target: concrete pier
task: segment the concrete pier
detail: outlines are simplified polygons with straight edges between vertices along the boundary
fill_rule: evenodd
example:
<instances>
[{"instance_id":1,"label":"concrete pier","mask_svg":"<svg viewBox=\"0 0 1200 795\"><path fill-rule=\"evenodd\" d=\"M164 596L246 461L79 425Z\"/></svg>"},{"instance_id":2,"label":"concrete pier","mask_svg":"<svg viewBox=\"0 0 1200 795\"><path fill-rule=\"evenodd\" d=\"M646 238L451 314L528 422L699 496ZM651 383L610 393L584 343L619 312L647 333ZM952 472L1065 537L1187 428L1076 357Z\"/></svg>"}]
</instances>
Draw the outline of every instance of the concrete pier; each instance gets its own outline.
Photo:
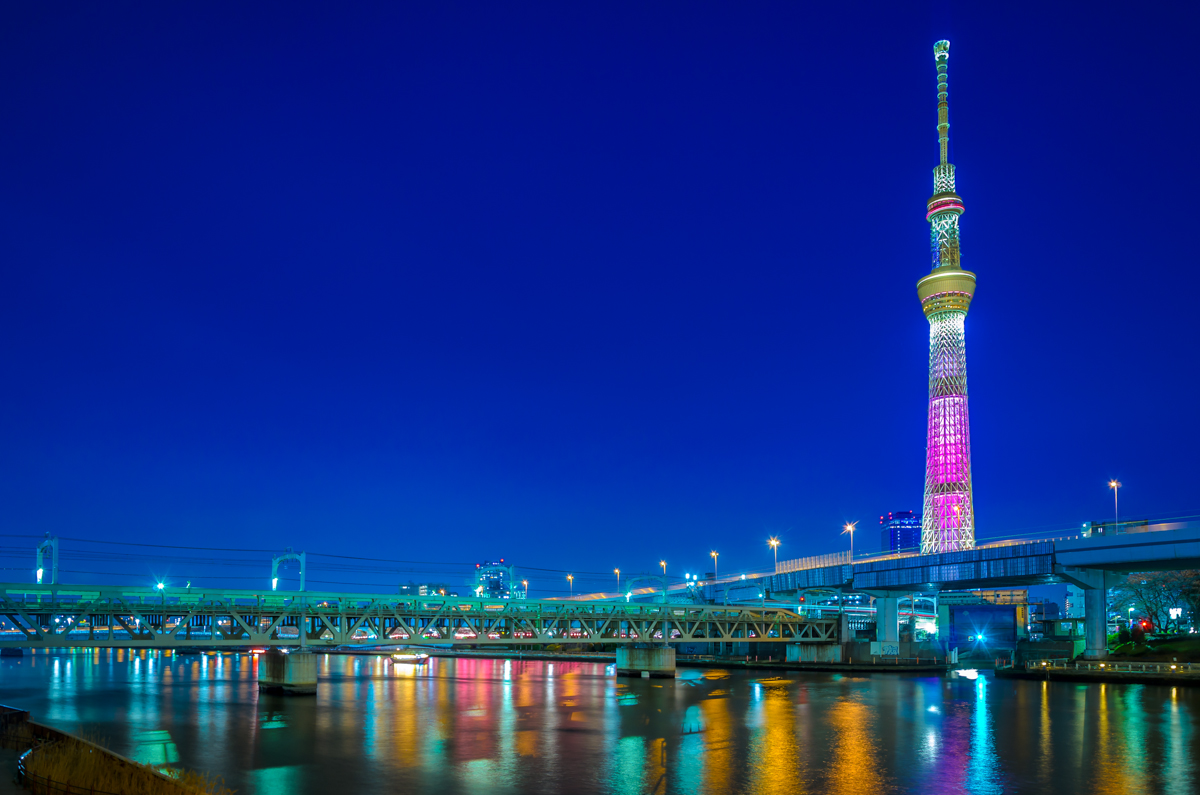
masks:
<instances>
[{"instance_id":1,"label":"concrete pier","mask_svg":"<svg viewBox=\"0 0 1200 795\"><path fill-rule=\"evenodd\" d=\"M1084 591L1085 609L1085 658L1095 660L1108 657L1107 646L1107 589L1089 589Z\"/></svg>"},{"instance_id":2,"label":"concrete pier","mask_svg":"<svg viewBox=\"0 0 1200 795\"><path fill-rule=\"evenodd\" d=\"M676 652L672 646L618 647L616 654L617 675L656 678L674 678L676 674Z\"/></svg>"},{"instance_id":3,"label":"concrete pier","mask_svg":"<svg viewBox=\"0 0 1200 795\"><path fill-rule=\"evenodd\" d=\"M295 651L285 653L276 648L271 648L267 653L260 655L258 662L258 683L260 691L302 695L315 694L317 689L317 655L303 651Z\"/></svg>"},{"instance_id":4,"label":"concrete pier","mask_svg":"<svg viewBox=\"0 0 1200 795\"><path fill-rule=\"evenodd\" d=\"M792 643L787 645L786 652L786 662L837 663L843 663L843 644Z\"/></svg>"},{"instance_id":5,"label":"concrete pier","mask_svg":"<svg viewBox=\"0 0 1200 795\"><path fill-rule=\"evenodd\" d=\"M1107 656L1107 591L1119 583L1119 576L1103 570L1056 566L1055 573L1084 590L1085 660L1104 660Z\"/></svg>"}]
</instances>

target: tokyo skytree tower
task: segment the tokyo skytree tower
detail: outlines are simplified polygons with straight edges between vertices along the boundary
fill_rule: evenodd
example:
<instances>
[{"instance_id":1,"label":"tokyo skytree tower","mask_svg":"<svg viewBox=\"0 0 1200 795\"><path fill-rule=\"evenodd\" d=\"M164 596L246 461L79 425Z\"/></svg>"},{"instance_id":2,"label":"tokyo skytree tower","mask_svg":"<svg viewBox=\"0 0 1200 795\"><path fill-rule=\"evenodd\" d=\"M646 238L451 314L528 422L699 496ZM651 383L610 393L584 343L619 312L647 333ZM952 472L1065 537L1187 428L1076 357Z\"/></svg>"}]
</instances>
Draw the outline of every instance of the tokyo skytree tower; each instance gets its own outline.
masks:
<instances>
[{"instance_id":1,"label":"tokyo skytree tower","mask_svg":"<svg viewBox=\"0 0 1200 795\"><path fill-rule=\"evenodd\" d=\"M927 554L975 548L975 530L971 474L964 325L976 285L976 275L961 268L959 217L965 209L955 190L955 168L948 160L948 103L947 76L949 41L938 41L934 46L938 94L938 136L941 160L934 170L934 192L927 205L927 219L931 226L932 272L917 282L918 295L930 327L928 433L921 552Z\"/></svg>"}]
</instances>

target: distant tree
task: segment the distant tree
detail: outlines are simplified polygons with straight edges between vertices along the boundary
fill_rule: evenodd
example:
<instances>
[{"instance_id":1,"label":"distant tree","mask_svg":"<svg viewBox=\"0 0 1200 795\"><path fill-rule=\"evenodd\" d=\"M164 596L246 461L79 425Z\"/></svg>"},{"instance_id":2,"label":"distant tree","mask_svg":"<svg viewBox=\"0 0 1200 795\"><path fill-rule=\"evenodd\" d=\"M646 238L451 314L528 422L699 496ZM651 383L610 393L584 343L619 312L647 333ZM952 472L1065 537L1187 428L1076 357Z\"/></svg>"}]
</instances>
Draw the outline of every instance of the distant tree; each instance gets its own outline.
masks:
<instances>
[{"instance_id":1,"label":"distant tree","mask_svg":"<svg viewBox=\"0 0 1200 795\"><path fill-rule=\"evenodd\" d=\"M1194 570L1183 571L1137 572L1130 574L1114 591L1118 610L1124 613L1124 606L1129 605L1149 619L1155 628L1165 628L1170 622L1170 609L1174 607L1189 608L1194 614L1200 606L1200 571Z\"/></svg>"},{"instance_id":2,"label":"distant tree","mask_svg":"<svg viewBox=\"0 0 1200 795\"><path fill-rule=\"evenodd\" d=\"M1200 618L1200 570L1185 570L1178 573L1182 582L1180 594L1189 612L1195 617Z\"/></svg>"}]
</instances>

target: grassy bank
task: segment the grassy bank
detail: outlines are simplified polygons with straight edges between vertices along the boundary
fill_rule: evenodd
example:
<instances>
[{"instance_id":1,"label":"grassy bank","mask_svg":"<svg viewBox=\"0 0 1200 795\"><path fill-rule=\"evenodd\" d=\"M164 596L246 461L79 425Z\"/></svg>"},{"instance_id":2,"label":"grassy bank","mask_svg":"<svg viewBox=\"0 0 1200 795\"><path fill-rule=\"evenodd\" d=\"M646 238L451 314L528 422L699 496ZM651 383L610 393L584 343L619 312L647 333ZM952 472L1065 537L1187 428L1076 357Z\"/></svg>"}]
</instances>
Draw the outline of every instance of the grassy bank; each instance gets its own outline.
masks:
<instances>
[{"instance_id":1,"label":"grassy bank","mask_svg":"<svg viewBox=\"0 0 1200 795\"><path fill-rule=\"evenodd\" d=\"M1150 662L1200 662L1200 637L1176 637L1160 641L1152 640L1141 643L1127 642L1122 644L1110 646L1110 657L1115 659Z\"/></svg>"},{"instance_id":2,"label":"grassy bank","mask_svg":"<svg viewBox=\"0 0 1200 795\"><path fill-rule=\"evenodd\" d=\"M90 742L76 738L68 737L33 749L23 760L27 786L34 791L65 791L68 784L72 791L133 795L233 795L233 791L224 786L223 781L192 771L180 771L174 776L168 776L154 769L117 756Z\"/></svg>"}]
</instances>

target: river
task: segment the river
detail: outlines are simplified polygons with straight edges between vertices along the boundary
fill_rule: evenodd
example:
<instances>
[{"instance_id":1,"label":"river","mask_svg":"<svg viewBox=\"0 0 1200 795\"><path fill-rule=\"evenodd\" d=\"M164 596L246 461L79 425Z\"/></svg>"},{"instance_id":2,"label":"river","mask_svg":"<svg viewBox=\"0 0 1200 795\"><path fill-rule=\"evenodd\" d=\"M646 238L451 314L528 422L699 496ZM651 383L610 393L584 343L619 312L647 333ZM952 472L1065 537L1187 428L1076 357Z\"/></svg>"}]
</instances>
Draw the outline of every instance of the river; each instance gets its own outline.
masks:
<instances>
[{"instance_id":1,"label":"river","mask_svg":"<svg viewBox=\"0 0 1200 795\"><path fill-rule=\"evenodd\" d=\"M616 679L612 667L593 663L434 658L424 665L395 664L380 657L321 655L317 697L287 697L257 693L255 656L244 654L174 656L168 652L80 649L0 659L0 702L29 710L34 719L100 740L119 753L150 764L177 764L218 774L242 795L412 793L836 793L1200 793L1200 690L1182 687L1049 683L952 676L776 674L680 669L677 680Z\"/></svg>"}]
</instances>

